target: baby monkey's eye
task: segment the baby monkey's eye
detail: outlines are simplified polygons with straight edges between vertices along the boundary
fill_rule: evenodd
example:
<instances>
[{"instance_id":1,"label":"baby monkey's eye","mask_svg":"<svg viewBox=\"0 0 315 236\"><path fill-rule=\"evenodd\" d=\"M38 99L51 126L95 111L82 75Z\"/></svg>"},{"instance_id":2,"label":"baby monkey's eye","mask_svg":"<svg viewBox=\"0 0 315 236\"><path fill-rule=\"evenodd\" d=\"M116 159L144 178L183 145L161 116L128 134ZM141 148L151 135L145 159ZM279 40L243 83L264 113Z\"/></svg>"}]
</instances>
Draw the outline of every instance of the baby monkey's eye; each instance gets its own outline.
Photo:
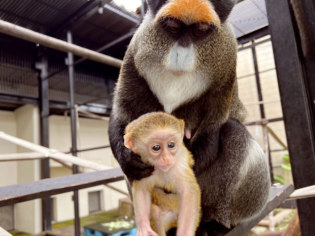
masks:
<instances>
[{"instance_id":1,"label":"baby monkey's eye","mask_svg":"<svg viewBox=\"0 0 315 236\"><path fill-rule=\"evenodd\" d=\"M153 151L159 151L161 149L160 145L154 145L152 148Z\"/></svg>"},{"instance_id":2,"label":"baby monkey's eye","mask_svg":"<svg viewBox=\"0 0 315 236\"><path fill-rule=\"evenodd\" d=\"M169 144L168 142L168 148L174 148L175 147L175 143L174 142L170 142Z\"/></svg>"}]
</instances>

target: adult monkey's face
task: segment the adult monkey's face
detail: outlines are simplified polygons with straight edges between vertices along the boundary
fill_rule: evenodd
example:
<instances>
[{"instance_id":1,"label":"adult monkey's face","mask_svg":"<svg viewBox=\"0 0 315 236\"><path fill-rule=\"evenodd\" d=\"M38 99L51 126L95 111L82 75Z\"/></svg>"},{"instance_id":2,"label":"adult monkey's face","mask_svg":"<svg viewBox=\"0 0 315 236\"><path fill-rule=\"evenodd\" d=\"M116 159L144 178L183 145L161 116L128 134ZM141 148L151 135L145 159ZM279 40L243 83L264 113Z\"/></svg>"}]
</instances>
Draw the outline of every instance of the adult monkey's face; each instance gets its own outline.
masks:
<instances>
[{"instance_id":1,"label":"adult monkey's face","mask_svg":"<svg viewBox=\"0 0 315 236\"><path fill-rule=\"evenodd\" d=\"M142 23L132 39L128 53L133 56L138 73L147 81L151 90L157 97L167 112L171 112L181 105L197 98L211 87L213 89L219 89L227 83L234 85L236 64L236 41L230 26L226 23L226 19L234 4L234 0L147 0L148 7L148 11Z\"/></svg>"},{"instance_id":2,"label":"adult monkey's face","mask_svg":"<svg viewBox=\"0 0 315 236\"><path fill-rule=\"evenodd\" d=\"M134 42L137 46L136 59L136 65L142 75L149 69L154 66L164 70L165 69L179 75L186 72L200 72L207 75L208 78L222 76L217 74L222 68L222 64L231 63L231 68L234 68L235 64L236 52L235 48L236 42L232 32L226 22L228 16L234 5L236 0L147 0L148 7L149 11L135 36Z\"/></svg>"}]
</instances>

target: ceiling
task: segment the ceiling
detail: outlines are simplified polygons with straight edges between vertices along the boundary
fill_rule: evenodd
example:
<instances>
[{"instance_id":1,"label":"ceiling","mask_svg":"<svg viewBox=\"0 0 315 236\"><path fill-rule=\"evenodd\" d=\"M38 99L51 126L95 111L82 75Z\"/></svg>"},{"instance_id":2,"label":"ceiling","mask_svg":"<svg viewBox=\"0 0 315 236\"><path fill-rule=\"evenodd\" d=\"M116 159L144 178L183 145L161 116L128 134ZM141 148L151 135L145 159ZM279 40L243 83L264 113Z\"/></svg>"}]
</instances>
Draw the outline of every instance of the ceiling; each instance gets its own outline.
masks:
<instances>
[{"instance_id":1,"label":"ceiling","mask_svg":"<svg viewBox=\"0 0 315 236\"><path fill-rule=\"evenodd\" d=\"M120 8L109 0L0 0L0 19L7 21L50 36L65 40L67 30L72 30L73 43L117 58L122 59L134 31L137 27L141 17L134 13ZM42 49L35 44L0 34L0 109L14 109L23 103L32 101L36 103L38 98L38 71L33 67ZM118 69L90 61L85 61L75 66L75 95L76 103L81 104L103 106L106 110L110 109L112 101L112 92L119 73ZM244 0L236 5L229 18L237 37L242 37L268 25L264 0ZM49 78L49 94L52 104L59 108L61 103L67 106L69 98L68 72L65 63L66 53L58 52L48 48L47 52L49 60L49 74L60 71Z\"/></svg>"},{"instance_id":2,"label":"ceiling","mask_svg":"<svg viewBox=\"0 0 315 236\"><path fill-rule=\"evenodd\" d=\"M239 38L263 28L268 26L268 21L266 8L265 4L265 0L246 0L237 4L233 9L230 15L228 21L232 24L236 37Z\"/></svg>"}]
</instances>

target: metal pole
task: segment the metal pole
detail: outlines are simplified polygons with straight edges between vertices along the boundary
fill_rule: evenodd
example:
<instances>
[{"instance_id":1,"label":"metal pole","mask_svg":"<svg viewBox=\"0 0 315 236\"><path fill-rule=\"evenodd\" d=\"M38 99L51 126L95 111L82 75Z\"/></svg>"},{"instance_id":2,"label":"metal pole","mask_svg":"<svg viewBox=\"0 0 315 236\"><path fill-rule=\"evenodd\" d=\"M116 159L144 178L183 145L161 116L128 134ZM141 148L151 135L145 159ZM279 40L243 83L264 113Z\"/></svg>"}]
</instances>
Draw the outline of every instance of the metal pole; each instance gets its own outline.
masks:
<instances>
[{"instance_id":1,"label":"metal pole","mask_svg":"<svg viewBox=\"0 0 315 236\"><path fill-rule=\"evenodd\" d=\"M119 68L121 67L122 61L118 59L84 48L76 45L70 44L62 40L57 39L25 28L19 26L2 20L0 20L0 32L5 34L38 44L46 47L55 49L60 51L69 52L73 53L75 55L111 66Z\"/></svg>"},{"instance_id":2,"label":"metal pole","mask_svg":"<svg viewBox=\"0 0 315 236\"><path fill-rule=\"evenodd\" d=\"M102 149L110 148L110 147L109 145L105 145L103 146L95 147L83 149L77 150L77 153L84 152L92 151ZM67 154L72 153L72 151L68 152L65 153Z\"/></svg>"},{"instance_id":3,"label":"metal pole","mask_svg":"<svg viewBox=\"0 0 315 236\"><path fill-rule=\"evenodd\" d=\"M74 93L75 95L74 88L74 67L73 62L74 64L73 54L70 52L68 52L68 59L67 61L69 74L69 78L70 100L70 104L71 126L71 130L72 150L72 154L73 156L77 156L77 128L76 123L77 125L76 115L75 100ZM75 236L80 236L80 225L79 204L79 198L78 191L74 191L73 199L74 203L75 225ZM68 30L67 33L67 40L69 44L72 44L72 34L70 30ZM73 165L73 174L77 174L78 172L78 167L77 165Z\"/></svg>"},{"instance_id":4,"label":"metal pole","mask_svg":"<svg viewBox=\"0 0 315 236\"><path fill-rule=\"evenodd\" d=\"M259 70L258 63L257 59L256 46L251 47L252 53L254 67L255 73L256 85L258 97L260 112L260 117L261 119L265 119L266 118L265 114L264 103L259 103L263 101L263 99L261 85ZM266 156L268 161L270 174L271 181L273 184L274 180L274 177L272 165L272 160L270 150L270 143L267 130L265 125L263 125L263 135L264 139ZM256 42L252 41L252 45L253 44Z\"/></svg>"},{"instance_id":5,"label":"metal pole","mask_svg":"<svg viewBox=\"0 0 315 236\"><path fill-rule=\"evenodd\" d=\"M271 156L270 143L268 134L268 130L266 126L266 124L265 124L263 125L262 125L264 141L265 151L267 158L269 166L270 172L270 177L271 183L274 183L274 175L272 167L272 160Z\"/></svg>"},{"instance_id":6,"label":"metal pole","mask_svg":"<svg viewBox=\"0 0 315 236\"><path fill-rule=\"evenodd\" d=\"M309 96L309 88L307 82L308 78L304 66L306 59L302 57L300 40L296 34L296 26L292 16L292 9L288 0L266 0L266 6L271 32L273 48L282 107L291 164L295 188L301 188L315 184L315 144L312 115L311 111L312 103ZM314 222L315 216L315 198L307 198L309 199L298 200L297 203L302 235L307 236L315 235L315 226Z\"/></svg>"},{"instance_id":7,"label":"metal pole","mask_svg":"<svg viewBox=\"0 0 315 236\"><path fill-rule=\"evenodd\" d=\"M256 82L257 89L258 99L259 102L263 101L263 99L261 87L259 71L257 59L256 47L252 47L252 54L254 66ZM260 113L261 119L264 119L265 117L264 105L262 104L260 104ZM252 43L254 43L253 41Z\"/></svg>"},{"instance_id":8,"label":"metal pole","mask_svg":"<svg viewBox=\"0 0 315 236\"><path fill-rule=\"evenodd\" d=\"M98 52L100 53L105 50L127 39L132 37L134 33L135 32L130 32L118 38L107 44L96 50L96 52ZM66 65L65 67L58 70L48 75L48 79L61 72L67 69ZM86 58L82 58L77 60L74 62L74 65L77 65L81 63L86 61L88 59Z\"/></svg>"},{"instance_id":9,"label":"metal pole","mask_svg":"<svg viewBox=\"0 0 315 236\"><path fill-rule=\"evenodd\" d=\"M41 48L41 51L39 56L41 59L41 61L36 63L35 67L40 70L39 81L39 98L40 104L39 102L40 112L40 143L42 146L49 147L49 86L47 77L48 75L48 61L47 54L45 49ZM51 203L51 199L48 197L42 199L42 226L44 231L49 231L52 229L51 220L51 214L52 210ZM49 158L44 158L46 159L41 160L41 178L43 179L50 178L50 165Z\"/></svg>"},{"instance_id":10,"label":"metal pole","mask_svg":"<svg viewBox=\"0 0 315 236\"><path fill-rule=\"evenodd\" d=\"M145 4L146 4L145 0L142 0L141 9L141 18L143 19L146 11L145 7L146 9Z\"/></svg>"}]
</instances>

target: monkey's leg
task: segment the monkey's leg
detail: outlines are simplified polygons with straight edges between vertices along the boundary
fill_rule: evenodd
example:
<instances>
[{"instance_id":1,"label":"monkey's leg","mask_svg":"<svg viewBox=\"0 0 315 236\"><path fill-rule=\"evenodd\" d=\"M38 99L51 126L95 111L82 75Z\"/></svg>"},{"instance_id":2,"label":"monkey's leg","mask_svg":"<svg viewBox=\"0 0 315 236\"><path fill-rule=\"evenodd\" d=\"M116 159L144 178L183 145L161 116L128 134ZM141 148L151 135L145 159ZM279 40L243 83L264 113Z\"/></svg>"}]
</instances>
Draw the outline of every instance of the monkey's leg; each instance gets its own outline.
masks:
<instances>
[{"instance_id":1,"label":"monkey's leg","mask_svg":"<svg viewBox=\"0 0 315 236\"><path fill-rule=\"evenodd\" d=\"M151 211L151 217L152 221L151 225L153 230L158 233L159 236L166 236L166 232L172 227L176 225L176 220L177 222L178 215L176 212L172 211L165 211L163 210L158 206L154 204L152 204Z\"/></svg>"},{"instance_id":2,"label":"monkey's leg","mask_svg":"<svg viewBox=\"0 0 315 236\"><path fill-rule=\"evenodd\" d=\"M267 161L261 148L248 132L245 126L234 120L230 119L220 128L219 145L218 154L212 162L206 169L200 173L196 173L198 181L202 191L202 197L203 221L207 222L216 221L228 229L246 219L250 218L259 212L263 207L267 199L269 192L270 184ZM198 157L195 152L194 155L200 159L208 153L203 153L202 150L198 150ZM196 162L197 165L203 164L197 161Z\"/></svg>"}]
</instances>

